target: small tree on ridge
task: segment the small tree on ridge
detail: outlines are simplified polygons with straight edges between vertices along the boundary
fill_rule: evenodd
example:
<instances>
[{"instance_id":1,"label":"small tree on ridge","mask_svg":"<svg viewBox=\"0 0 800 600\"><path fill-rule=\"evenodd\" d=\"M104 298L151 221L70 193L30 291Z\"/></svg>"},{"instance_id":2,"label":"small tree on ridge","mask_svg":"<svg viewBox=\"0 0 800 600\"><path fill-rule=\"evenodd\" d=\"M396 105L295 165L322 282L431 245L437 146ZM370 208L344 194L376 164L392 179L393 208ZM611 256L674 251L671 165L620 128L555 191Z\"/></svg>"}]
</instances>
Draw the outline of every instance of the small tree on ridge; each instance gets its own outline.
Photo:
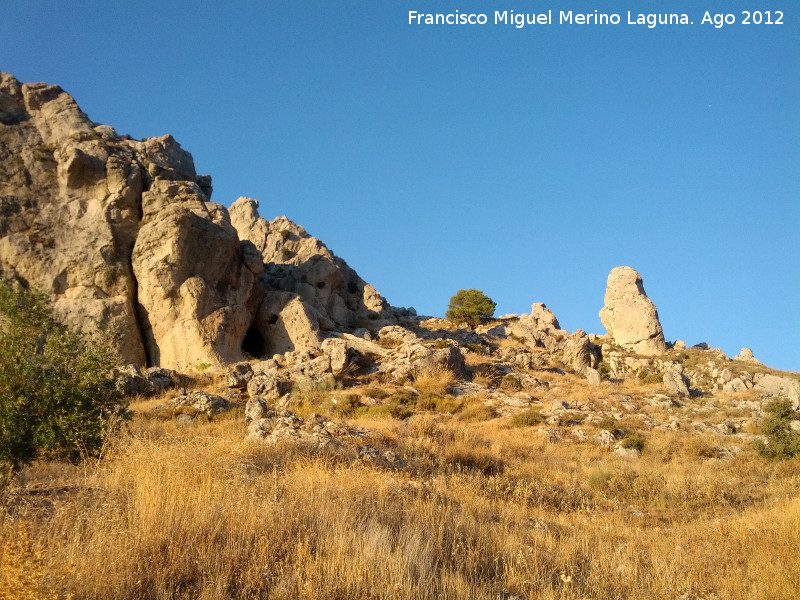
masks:
<instances>
[{"instance_id":1,"label":"small tree on ridge","mask_svg":"<svg viewBox=\"0 0 800 600\"><path fill-rule=\"evenodd\" d=\"M450 300L448 309L446 313L446 318L455 323L464 323L471 328L475 328L484 320L491 318L494 314L496 303L481 291L476 289L471 289L467 290L461 289Z\"/></svg>"}]
</instances>

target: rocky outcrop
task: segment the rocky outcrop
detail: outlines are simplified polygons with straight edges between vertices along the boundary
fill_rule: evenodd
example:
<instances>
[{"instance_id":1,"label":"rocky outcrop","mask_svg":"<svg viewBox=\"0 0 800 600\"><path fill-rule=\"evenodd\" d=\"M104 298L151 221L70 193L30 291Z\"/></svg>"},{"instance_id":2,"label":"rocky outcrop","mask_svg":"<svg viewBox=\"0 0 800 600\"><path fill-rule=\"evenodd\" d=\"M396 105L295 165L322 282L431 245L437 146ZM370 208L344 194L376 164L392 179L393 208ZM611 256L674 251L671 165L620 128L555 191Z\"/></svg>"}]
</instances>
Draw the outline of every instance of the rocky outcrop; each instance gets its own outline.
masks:
<instances>
[{"instance_id":1,"label":"rocky outcrop","mask_svg":"<svg viewBox=\"0 0 800 600\"><path fill-rule=\"evenodd\" d=\"M599 314L602 323L616 343L623 348L644 355L654 355L663 354L667 349L657 310L655 306L645 293L640 274L630 267L616 267L609 273L604 305Z\"/></svg>"},{"instance_id":2,"label":"rocky outcrop","mask_svg":"<svg viewBox=\"0 0 800 600\"><path fill-rule=\"evenodd\" d=\"M359 327L376 328L407 312L392 308L374 287L364 282L346 262L332 253L321 241L309 235L303 228L284 217L279 217L269 222L259 216L257 200L241 197L230 208L231 220L241 239L251 242L261 254L265 267L262 280L272 289L293 294L317 313L328 316L319 325L328 330L352 330Z\"/></svg>"},{"instance_id":3,"label":"rocky outcrop","mask_svg":"<svg viewBox=\"0 0 800 600\"><path fill-rule=\"evenodd\" d=\"M0 276L48 292L58 314L67 325L112 337L121 364L160 365L185 371L201 365L212 366L295 351L318 352L325 332L365 326L375 330L410 312L394 309L349 267L300 227L282 217L269 223L258 217L255 200L241 199L229 210L211 201L211 177L196 175L193 159L170 135L138 141L117 134L111 127L94 124L63 89L41 83L22 84L8 74L0 74Z\"/></svg>"},{"instance_id":4,"label":"rocky outcrop","mask_svg":"<svg viewBox=\"0 0 800 600\"><path fill-rule=\"evenodd\" d=\"M118 341L116 345L121 362L145 364L144 345L136 319L137 287L128 258L135 239L139 219L141 194L149 179L141 144L119 136L110 128L93 124L70 96L57 86L48 86L42 83L22 84L8 74L0 74L0 276L40 288L51 295L55 310L68 325L85 330L111 332Z\"/></svg>"},{"instance_id":5,"label":"rocky outcrop","mask_svg":"<svg viewBox=\"0 0 800 600\"><path fill-rule=\"evenodd\" d=\"M256 273L245 266L238 237L229 220L227 212L221 205L209 203L197 183L156 180L142 198L143 217L132 254L132 267L138 283L139 314L144 340L152 364L166 364L178 369L188 370L199 363L216 366L242 360L242 344L263 296L263 291L256 283Z\"/></svg>"},{"instance_id":6,"label":"rocky outcrop","mask_svg":"<svg viewBox=\"0 0 800 600\"><path fill-rule=\"evenodd\" d=\"M748 348L742 348L739 354L732 359L734 360L738 360L755 364L759 365L763 364L759 360L755 358L752 350Z\"/></svg>"},{"instance_id":7,"label":"rocky outcrop","mask_svg":"<svg viewBox=\"0 0 800 600\"><path fill-rule=\"evenodd\" d=\"M597 354L597 350L585 332L581 330L576 330L565 342L563 350L563 361L566 367L574 372L585 376L595 383L600 383L600 376L596 369L598 364Z\"/></svg>"},{"instance_id":8,"label":"rocky outcrop","mask_svg":"<svg viewBox=\"0 0 800 600\"><path fill-rule=\"evenodd\" d=\"M524 340L534 346L547 348L549 350L554 351L561 348L569 336L567 331L562 330L553 312L543 303L534 303L530 314L524 314L508 321L505 325L505 330L508 334Z\"/></svg>"}]
</instances>

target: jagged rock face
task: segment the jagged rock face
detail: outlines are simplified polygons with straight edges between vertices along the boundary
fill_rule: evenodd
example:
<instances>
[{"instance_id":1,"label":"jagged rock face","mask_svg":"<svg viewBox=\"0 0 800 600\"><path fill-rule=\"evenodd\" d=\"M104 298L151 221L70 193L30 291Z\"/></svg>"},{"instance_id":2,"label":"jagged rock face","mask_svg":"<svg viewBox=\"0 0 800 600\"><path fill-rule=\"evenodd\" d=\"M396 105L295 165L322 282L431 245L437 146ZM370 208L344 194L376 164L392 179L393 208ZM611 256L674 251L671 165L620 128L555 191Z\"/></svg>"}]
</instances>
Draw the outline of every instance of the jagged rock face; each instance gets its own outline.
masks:
<instances>
[{"instance_id":1,"label":"jagged rock face","mask_svg":"<svg viewBox=\"0 0 800 600\"><path fill-rule=\"evenodd\" d=\"M644 355L657 355L666 352L666 346L656 307L645 293L640 274L632 268L623 266L615 268L609 274L604 304L599 314L602 323L612 338L623 348Z\"/></svg>"},{"instance_id":2,"label":"jagged rock face","mask_svg":"<svg viewBox=\"0 0 800 600\"><path fill-rule=\"evenodd\" d=\"M315 351L320 349L321 336L320 321L325 322L325 318L312 307L300 299L297 295L286 292L270 292L263 301L257 315L255 323L257 334L250 332L255 338L245 346L253 356L270 356L298 350Z\"/></svg>"},{"instance_id":3,"label":"jagged rock face","mask_svg":"<svg viewBox=\"0 0 800 600\"><path fill-rule=\"evenodd\" d=\"M50 294L56 311L68 326L111 334L121 362L183 368L200 363L214 364L242 359L241 346L263 294L256 279L263 269L258 252L250 245L241 244L224 208L208 202L211 191L210 177L196 175L192 158L170 135L138 141L117 135L111 127L93 124L61 87L42 84L21 84L9 74L0 74L0 277L19 279Z\"/></svg>"},{"instance_id":4,"label":"jagged rock face","mask_svg":"<svg viewBox=\"0 0 800 600\"><path fill-rule=\"evenodd\" d=\"M544 303L533 303L531 314L520 315L516 321L510 321L506 326L508 333L525 339L534 345L553 351L561 348L569 336L568 332L561 329L559 323L554 314Z\"/></svg>"},{"instance_id":5,"label":"jagged rock face","mask_svg":"<svg viewBox=\"0 0 800 600\"><path fill-rule=\"evenodd\" d=\"M53 300L55 310L68 325L90 331L106 328L116 336L119 355L123 361L144 364L144 348L135 317L136 286L128 259L135 237L139 215L139 200L147 176L135 142L118 136L108 127L94 126L71 97L58 87L41 84L21 84L7 73L0 76L0 277L20 279L49 293Z\"/></svg>"},{"instance_id":6,"label":"jagged rock face","mask_svg":"<svg viewBox=\"0 0 800 600\"><path fill-rule=\"evenodd\" d=\"M263 290L257 285L255 273L245 265L238 237L229 220L227 212L222 206L208 202L197 183L156 180L142 198L143 218L132 254L132 267L138 283L138 296L144 340L151 362L186 369L201 364L215 365L242 360L241 346L263 296Z\"/></svg>"},{"instance_id":7,"label":"jagged rock face","mask_svg":"<svg viewBox=\"0 0 800 600\"><path fill-rule=\"evenodd\" d=\"M239 198L230 208L231 222L237 230L241 239L251 242L260 253L265 264L265 272L262 278L271 288L295 294L305 303L331 319L328 323L319 323L327 329L353 329L357 327L373 325L378 321L392 319L394 315L390 306L371 285L366 283L341 259L337 257L319 240L309 235L303 228L284 217L280 217L268 222L257 214L258 201L248 198Z\"/></svg>"}]
</instances>

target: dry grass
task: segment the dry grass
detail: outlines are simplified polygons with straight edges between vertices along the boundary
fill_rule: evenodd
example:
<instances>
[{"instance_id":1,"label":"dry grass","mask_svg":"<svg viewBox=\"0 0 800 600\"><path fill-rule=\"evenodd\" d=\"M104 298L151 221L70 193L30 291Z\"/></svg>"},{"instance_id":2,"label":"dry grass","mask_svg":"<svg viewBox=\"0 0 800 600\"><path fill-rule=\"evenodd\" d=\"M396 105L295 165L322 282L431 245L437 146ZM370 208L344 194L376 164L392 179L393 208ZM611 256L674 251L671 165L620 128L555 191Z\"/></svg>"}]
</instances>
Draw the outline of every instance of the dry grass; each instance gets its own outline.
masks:
<instances>
[{"instance_id":1,"label":"dry grass","mask_svg":"<svg viewBox=\"0 0 800 600\"><path fill-rule=\"evenodd\" d=\"M592 443L549 443L532 428L513 428L508 419L467 422L449 416L421 414L404 421L362 418L354 421L379 433L406 465L400 469L380 469L347 460L344 454L316 452L298 446L265 446L245 442L243 424L235 419L189 425L138 417L107 459L91 470L36 466L22 473L16 488L6 491L0 516L0 599L56 598L137 600L258 598L343 599L492 599L515 596L526 599L674 599L686 593L698 598L794 600L800 585L800 460L766 463L747 448L726 461L708 457L716 439L700 441L680 433L650 432L643 457L630 462Z\"/></svg>"},{"instance_id":2,"label":"dry grass","mask_svg":"<svg viewBox=\"0 0 800 600\"><path fill-rule=\"evenodd\" d=\"M456 379L452 371L446 368L440 367L432 367L416 375L414 382L414 386L421 394L446 395L454 384Z\"/></svg>"}]
</instances>

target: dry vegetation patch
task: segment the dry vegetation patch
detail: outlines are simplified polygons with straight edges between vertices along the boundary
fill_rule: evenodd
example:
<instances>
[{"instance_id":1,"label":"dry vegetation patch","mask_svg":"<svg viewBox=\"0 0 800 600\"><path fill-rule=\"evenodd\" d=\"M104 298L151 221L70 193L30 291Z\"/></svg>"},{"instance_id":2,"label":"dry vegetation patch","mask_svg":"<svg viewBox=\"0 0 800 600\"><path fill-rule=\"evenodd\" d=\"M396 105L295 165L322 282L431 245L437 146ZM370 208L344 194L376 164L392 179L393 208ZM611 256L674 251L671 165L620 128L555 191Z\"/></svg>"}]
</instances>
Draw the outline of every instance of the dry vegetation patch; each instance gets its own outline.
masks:
<instances>
[{"instance_id":1,"label":"dry vegetation patch","mask_svg":"<svg viewBox=\"0 0 800 600\"><path fill-rule=\"evenodd\" d=\"M747 447L721 461L715 448L726 443L724 436L700 437L678 432L648 431L646 449L638 460L623 459L597 444L572 441L551 443L537 432L536 415L518 425L512 418L463 418L490 408L481 402L468 404L453 416L427 411L403 420L376 418L354 405L352 423L373 430L402 461L398 468L378 468L339 451L316 450L299 444L270 445L246 442L240 417L188 424L143 417L150 402L134 405L138 411L129 431L104 460L84 470L37 466L23 473L14 488L4 491L0 530L0 598L160 599L287 598L320 599L384 598L667 599L694 597L790 599L800 587L800 555L796 552L800 524L800 459L767 463ZM44 504L36 491L52 490ZM355 396L380 395L366 387Z\"/></svg>"}]
</instances>

